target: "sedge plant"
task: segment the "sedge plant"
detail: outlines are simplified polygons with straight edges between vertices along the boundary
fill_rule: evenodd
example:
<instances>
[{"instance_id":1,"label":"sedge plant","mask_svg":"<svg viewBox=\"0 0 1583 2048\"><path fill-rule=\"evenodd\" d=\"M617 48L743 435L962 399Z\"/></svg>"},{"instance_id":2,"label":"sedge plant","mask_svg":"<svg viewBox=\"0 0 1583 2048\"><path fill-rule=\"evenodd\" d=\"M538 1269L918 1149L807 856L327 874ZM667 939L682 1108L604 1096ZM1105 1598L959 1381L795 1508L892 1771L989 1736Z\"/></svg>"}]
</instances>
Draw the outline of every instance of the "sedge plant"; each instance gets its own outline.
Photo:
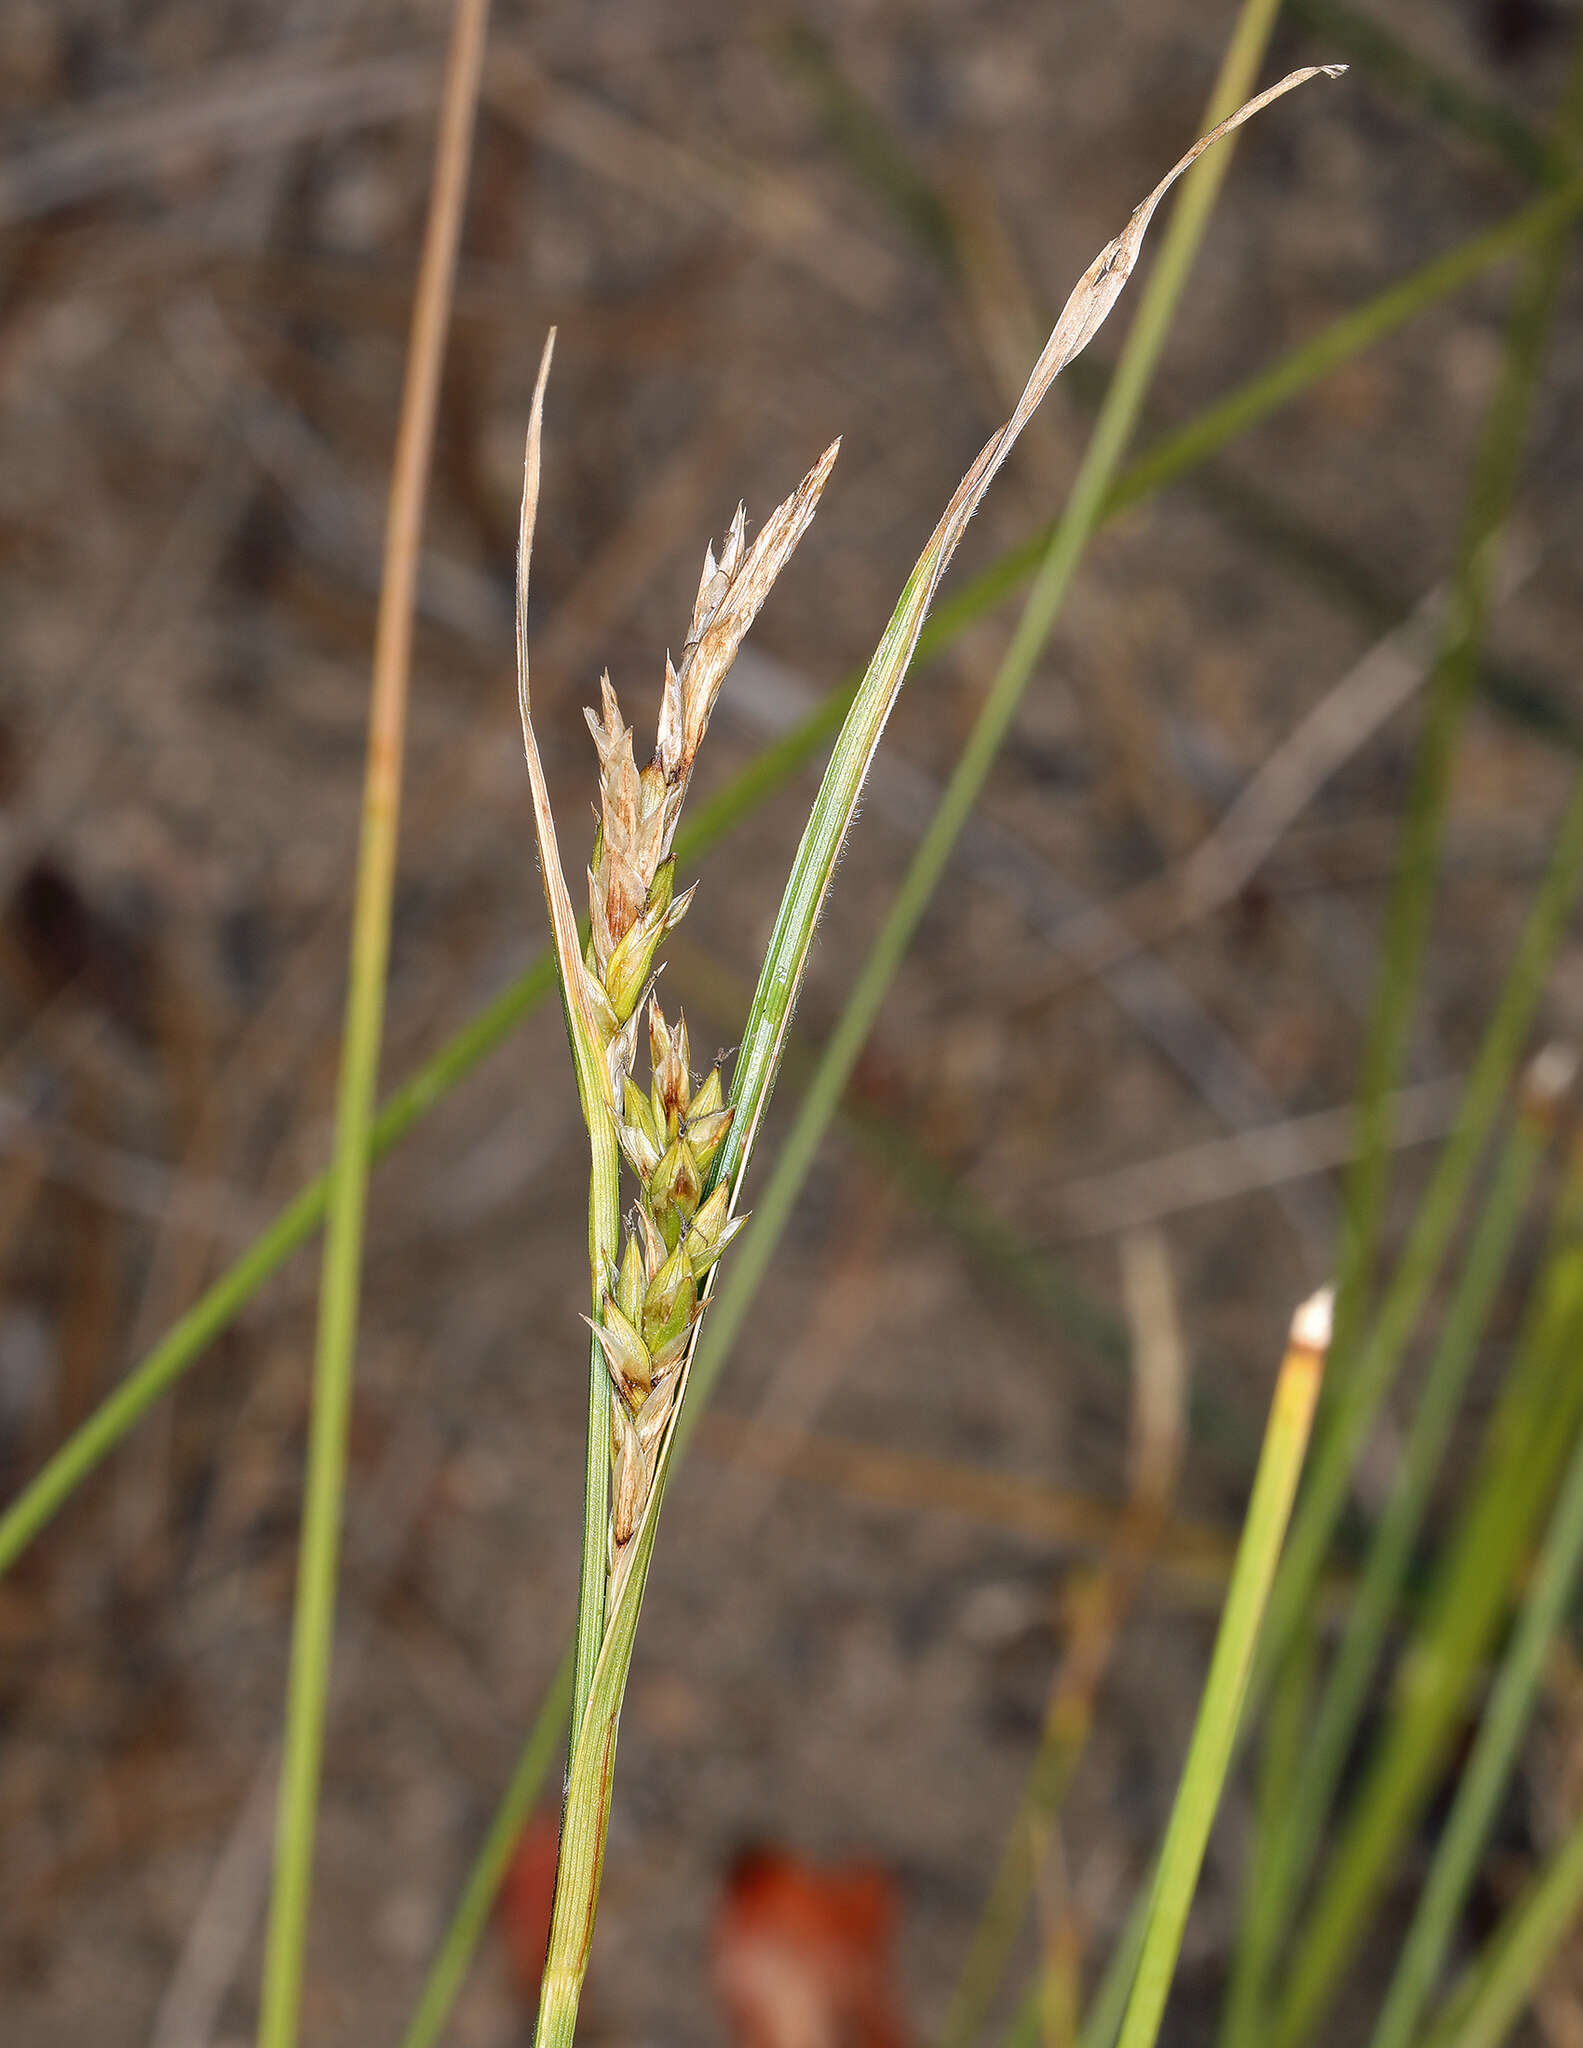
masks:
<instances>
[{"instance_id":1,"label":"sedge plant","mask_svg":"<svg viewBox=\"0 0 1583 2048\"><path fill-rule=\"evenodd\" d=\"M746 1219L738 1212L743 1180L781 1061L815 926L874 753L913 657L932 597L976 508L1054 379L1097 333L1130 278L1151 219L1166 192L1204 151L1272 100L1332 66L1296 71L1227 116L1179 160L1077 282L1012 414L968 470L918 561L852 702L793 862L742 1038L729 1100L718 1069L694 1083L685 1019L667 1020L652 987L663 940L686 912L692 891L678 893L674 845L691 775L716 699L742 640L815 513L840 446L833 443L749 544L740 507L717 557L710 546L680 661L665 660L654 750L641 771L609 677L587 718L599 759L600 820L587 870L589 937L583 941L565 874L532 716L527 626L529 568L540 486L543 407L554 337L544 347L529 424L519 545L518 674L524 744L560 994L589 1146L590 1359L585 1510L566 1796L536 2039L542 2048L571 2042L591 1945L610 1807L619 1718L669 1462L687 1394L688 1375L719 1260ZM636 1202L622 1233L621 1162L637 1182ZM645 1023L650 1076L646 1091L634 1073Z\"/></svg>"},{"instance_id":2,"label":"sedge plant","mask_svg":"<svg viewBox=\"0 0 1583 2048\"><path fill-rule=\"evenodd\" d=\"M1583 178L1576 177L1467 238L1317 331L1180 427L1166 433L1118 475L1100 511L1106 521L1178 483L1334 372L1496 267L1568 229L1583 207ZM184 1378L269 1281L324 1224L330 1177L323 1173L308 1179L73 1432L0 1513L0 1573L8 1569L142 1419ZM500 1048L555 988L554 960L546 950L389 1093L369 1128L370 1163L386 1157L433 1110ZM676 857L684 864L703 855L805 766L838 730L862 678L854 675L835 684L797 726L771 743L698 808L677 834ZM938 605L919 638L917 660L936 655L1030 579L1049 548L1054 529L1045 525L1013 545ZM1553 718L1548 706L1540 715L1549 731Z\"/></svg>"}]
</instances>

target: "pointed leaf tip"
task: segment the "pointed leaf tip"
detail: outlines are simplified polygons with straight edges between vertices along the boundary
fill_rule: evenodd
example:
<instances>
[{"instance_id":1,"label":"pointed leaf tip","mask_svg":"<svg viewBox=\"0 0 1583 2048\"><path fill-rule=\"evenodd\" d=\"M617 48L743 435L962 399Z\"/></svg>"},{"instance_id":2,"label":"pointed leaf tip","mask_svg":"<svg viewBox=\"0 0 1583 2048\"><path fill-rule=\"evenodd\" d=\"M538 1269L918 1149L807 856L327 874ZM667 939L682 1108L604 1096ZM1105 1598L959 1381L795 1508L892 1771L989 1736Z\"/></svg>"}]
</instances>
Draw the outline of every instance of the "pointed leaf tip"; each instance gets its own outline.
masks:
<instances>
[{"instance_id":1,"label":"pointed leaf tip","mask_svg":"<svg viewBox=\"0 0 1583 2048\"><path fill-rule=\"evenodd\" d=\"M595 1021L570 896L560 858L554 818L532 721L527 632L529 573L540 486L543 410L556 333L552 326L546 338L533 395L524 461L524 485L519 527L516 634L519 706L543 882L580 1087L586 1098L585 1114L592 1116L596 1099L614 1108L610 1079L601 1055L604 1037Z\"/></svg>"}]
</instances>

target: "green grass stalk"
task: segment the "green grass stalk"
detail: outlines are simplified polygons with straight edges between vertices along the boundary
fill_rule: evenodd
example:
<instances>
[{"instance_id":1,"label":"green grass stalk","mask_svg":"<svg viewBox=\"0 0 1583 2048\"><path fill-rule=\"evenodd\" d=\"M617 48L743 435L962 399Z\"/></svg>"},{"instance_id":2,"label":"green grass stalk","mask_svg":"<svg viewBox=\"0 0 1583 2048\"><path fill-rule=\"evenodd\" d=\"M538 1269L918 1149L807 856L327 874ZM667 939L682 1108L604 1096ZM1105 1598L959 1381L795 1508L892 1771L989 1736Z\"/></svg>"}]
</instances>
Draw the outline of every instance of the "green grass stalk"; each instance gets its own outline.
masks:
<instances>
[{"instance_id":1,"label":"green grass stalk","mask_svg":"<svg viewBox=\"0 0 1583 2048\"><path fill-rule=\"evenodd\" d=\"M1539 1875L1505 1915L1497 1931L1463 1975L1425 2039L1423 2048L1498 2048L1520 2016L1560 1943L1574 1930L1583 1902L1583 1823L1577 1823Z\"/></svg>"},{"instance_id":2,"label":"green grass stalk","mask_svg":"<svg viewBox=\"0 0 1583 2048\"><path fill-rule=\"evenodd\" d=\"M1535 1526L1555 1488L1562 1462L1583 1419L1583 1378L1575 1366L1583 1331L1583 1156L1573 1157L1560 1201L1556 1236L1463 1512L1441 1564L1421 1623L1396 1675L1385 1726L1282 1977L1282 1994L1266 2038L1281 2048L1298 2048L1319 2022L1362 1935L1378 1895L1445 1764L1466 1707L1511 1599Z\"/></svg>"},{"instance_id":3,"label":"green grass stalk","mask_svg":"<svg viewBox=\"0 0 1583 2048\"><path fill-rule=\"evenodd\" d=\"M1370 2048L1410 2048L1444 1961L1534 1706L1545 1660L1575 1589L1583 1553L1583 1436L1580 1432L1526 1600L1494 1686L1410 1930L1402 1950Z\"/></svg>"},{"instance_id":4,"label":"green grass stalk","mask_svg":"<svg viewBox=\"0 0 1583 2048\"><path fill-rule=\"evenodd\" d=\"M1269 1963L1285 1922L1277 1895L1286 1838L1282 1823L1302 1793L1301 1779L1306 1767L1309 1721L1319 1655L1318 1630L1301 1631L1274 1672L1262 1731L1254 1824L1243 1880L1242 1912L1222 2019L1222 2040L1231 2048L1250 2048L1257 2039Z\"/></svg>"},{"instance_id":5,"label":"green grass stalk","mask_svg":"<svg viewBox=\"0 0 1583 2048\"><path fill-rule=\"evenodd\" d=\"M1415 759L1400 861L1385 916L1381 968L1361 1060L1355 1161L1347 1182L1339 1272L1336 1360L1319 1425L1314 1467L1276 1594L1267 1647L1278 1659L1309 1627L1311 1595L1363 1442L1388 1389L1439 1263L1483 1142L1474 1090L1426 1199L1396 1281L1366 1342L1357 1342L1367 1320L1389 1178L1389 1100L1405 1057L1434 905L1436 877L1457 744L1478 668L1492 594L1495 542L1516 494L1540 375L1558 303L1566 236L1559 223L1528 259L1509 325L1503 371L1481 433L1452 581L1452 596ZM1270 1879L1245 1888L1247 1928L1239 1946L1224 2036L1229 2048L1251 2048L1263 1995L1262 1976L1307 1863L1295 1834L1271 1844L1260 1827L1251 1865ZM1562 111L1562 133L1570 135L1583 111L1583 44L1581 40ZM1484 1106L1486 1131L1503 1079L1492 1065ZM1295 1799L1314 1803L1318 1781L1303 1772Z\"/></svg>"},{"instance_id":6,"label":"green grass stalk","mask_svg":"<svg viewBox=\"0 0 1583 2048\"><path fill-rule=\"evenodd\" d=\"M1271 1413L1208 1677L1154 1879L1141 1953L1119 2036L1118 2048L1153 2048L1161 2025L1194 1890L1235 1744L1260 1627L1303 1462L1322 1376L1329 1333L1330 1300L1323 1294L1299 1310L1273 1396Z\"/></svg>"},{"instance_id":7,"label":"green grass stalk","mask_svg":"<svg viewBox=\"0 0 1583 2048\"><path fill-rule=\"evenodd\" d=\"M340 1528L358 1315L370 1132L376 1098L399 821L401 772L421 529L488 15L487 0L457 0L441 105L435 163L393 469L373 663L367 764L354 901L349 983L328 1190L311 1419L271 1895L259 2027L260 2048L291 2048L297 2037L333 1634Z\"/></svg>"},{"instance_id":8,"label":"green grass stalk","mask_svg":"<svg viewBox=\"0 0 1583 2048\"><path fill-rule=\"evenodd\" d=\"M1550 1113L1536 1104L1520 1112L1501 1150L1425 1379L1402 1457L1310 1729L1305 1730L1300 1768L1288 1771L1269 1826L1259 1836L1269 1844L1263 1863L1250 1876L1250 1898L1228 1999L1227 2040L1240 2046L1258 2040L1267 1980L1337 1794L1361 1712L1400 1598L1432 1488L1532 1189L1552 1136Z\"/></svg>"}]
</instances>

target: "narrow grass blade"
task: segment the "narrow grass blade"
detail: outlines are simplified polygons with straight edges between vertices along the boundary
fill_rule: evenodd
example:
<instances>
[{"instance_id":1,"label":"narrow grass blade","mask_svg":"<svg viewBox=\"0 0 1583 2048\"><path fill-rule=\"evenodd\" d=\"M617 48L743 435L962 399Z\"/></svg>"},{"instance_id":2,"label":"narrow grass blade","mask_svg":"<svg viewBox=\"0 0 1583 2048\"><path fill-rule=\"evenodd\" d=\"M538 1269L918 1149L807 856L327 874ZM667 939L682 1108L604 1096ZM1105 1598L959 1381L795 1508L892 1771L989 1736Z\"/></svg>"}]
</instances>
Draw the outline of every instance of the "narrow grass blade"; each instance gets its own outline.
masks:
<instances>
[{"instance_id":1,"label":"narrow grass blade","mask_svg":"<svg viewBox=\"0 0 1583 2048\"><path fill-rule=\"evenodd\" d=\"M1228 1999L1225 2039L1241 2048L1259 2038L1264 1987L1335 1800L1362 1710L1399 1600L1437 1473L1537 1174L1553 1137L1557 1061L1541 1055L1523 1091L1523 1104L1501 1151L1428 1369L1395 1477L1310 1730L1305 1733L1301 1770L1288 1771L1267 1837L1265 1861L1249 1878L1249 1903Z\"/></svg>"},{"instance_id":2,"label":"narrow grass blade","mask_svg":"<svg viewBox=\"0 0 1583 2048\"><path fill-rule=\"evenodd\" d=\"M1535 1526L1555 1488L1561 1463L1583 1421L1583 1377L1576 1364L1583 1333L1583 1155L1574 1154L1560 1201L1556 1236L1463 1512L1439 1570L1419 1628L1400 1665L1385 1725L1281 1980L1281 1997L1266 2038L1283 2048L1308 2040L1367 1926L1384 1882L1443 1769L1472 1691L1508 1606Z\"/></svg>"},{"instance_id":3,"label":"narrow grass blade","mask_svg":"<svg viewBox=\"0 0 1583 2048\"><path fill-rule=\"evenodd\" d=\"M1580 1433L1515 1634L1503 1660L1416 1913L1397 1965L1370 2048L1410 2048L1454 1933L1534 1705L1544 1662L1574 1592L1583 1555L1583 1437Z\"/></svg>"},{"instance_id":4,"label":"narrow grass blade","mask_svg":"<svg viewBox=\"0 0 1583 2048\"><path fill-rule=\"evenodd\" d=\"M1368 347L1499 263L1532 247L1583 210L1583 178L1465 241L1319 333L1161 441L1119 475L1100 514L1106 520L1174 483ZM60 1449L0 1516L0 1573L10 1567L86 1477L319 1226L326 1210L328 1175L310 1180ZM556 985L553 957L541 955L394 1092L371 1128L371 1154L382 1158L442 1099L499 1048ZM803 723L766 748L710 800L700 805L676 839L677 858L684 866L701 856L809 762L839 728L861 679L851 677L835 687ZM1029 578L1047 553L1056 528L1043 526L941 602L919 636L916 662L932 658Z\"/></svg>"},{"instance_id":5,"label":"narrow grass blade","mask_svg":"<svg viewBox=\"0 0 1583 2048\"><path fill-rule=\"evenodd\" d=\"M487 22L487 0L457 0L443 92L429 212L418 284L391 488L373 667L367 767L354 906L350 974L328 1198L310 1433L275 1851L259 2030L260 2048L291 2048L297 2034L333 1630L341 1510L360 1290L363 1225L380 1049L400 804L400 781L421 526Z\"/></svg>"},{"instance_id":6,"label":"narrow grass blade","mask_svg":"<svg viewBox=\"0 0 1583 2048\"><path fill-rule=\"evenodd\" d=\"M582 942L559 852L556 825L532 721L527 625L530 568L540 486L543 407L556 336L552 327L544 345L532 400L524 463L524 485L519 523L515 606L518 700L524 752L528 770L543 887L549 916L556 971L583 1113L591 1129L599 1122L601 1109L614 1105L582 962Z\"/></svg>"},{"instance_id":7,"label":"narrow grass blade","mask_svg":"<svg viewBox=\"0 0 1583 2048\"><path fill-rule=\"evenodd\" d=\"M568 1645L536 1715L508 1784L465 1882L462 1894L428 1973L410 2021L402 2037L401 2048L436 2048L485 1928L520 1834L540 1797L563 1741L571 1703L575 1656L573 1647Z\"/></svg>"},{"instance_id":8,"label":"narrow grass blade","mask_svg":"<svg viewBox=\"0 0 1583 2048\"><path fill-rule=\"evenodd\" d=\"M1143 1944L1119 2036L1119 2048L1153 2048L1160 2027L1205 1849L1234 1747L1258 1633L1304 1457L1330 1335L1330 1296L1325 1292L1299 1309L1275 1389L1269 1422L1206 1685L1154 1881Z\"/></svg>"},{"instance_id":9,"label":"narrow grass blade","mask_svg":"<svg viewBox=\"0 0 1583 2048\"><path fill-rule=\"evenodd\" d=\"M1079 2038L1079 2048L1114 2048L1126 2012L1148 1928L1150 1908L1158 1860L1133 1905L1084 2017Z\"/></svg>"},{"instance_id":10,"label":"narrow grass blade","mask_svg":"<svg viewBox=\"0 0 1583 2048\"><path fill-rule=\"evenodd\" d=\"M1535 1881L1506 1914L1497 1931L1446 2002L1443 2016L1424 2039L1424 2048L1498 2048L1522 2014L1559 1945L1574 1929L1583 1906L1583 1823L1578 1823Z\"/></svg>"},{"instance_id":11,"label":"narrow grass blade","mask_svg":"<svg viewBox=\"0 0 1583 2048\"><path fill-rule=\"evenodd\" d=\"M1270 1964L1287 1923L1289 1876L1293 1860L1288 1818L1304 1796L1310 1714L1319 1661L1319 1633L1313 1628L1300 1633L1273 1674L1268 1702L1262 1716L1254 1824L1243 1874L1242 1915L1221 2022L1221 2048L1252 2048L1257 2041Z\"/></svg>"}]
</instances>

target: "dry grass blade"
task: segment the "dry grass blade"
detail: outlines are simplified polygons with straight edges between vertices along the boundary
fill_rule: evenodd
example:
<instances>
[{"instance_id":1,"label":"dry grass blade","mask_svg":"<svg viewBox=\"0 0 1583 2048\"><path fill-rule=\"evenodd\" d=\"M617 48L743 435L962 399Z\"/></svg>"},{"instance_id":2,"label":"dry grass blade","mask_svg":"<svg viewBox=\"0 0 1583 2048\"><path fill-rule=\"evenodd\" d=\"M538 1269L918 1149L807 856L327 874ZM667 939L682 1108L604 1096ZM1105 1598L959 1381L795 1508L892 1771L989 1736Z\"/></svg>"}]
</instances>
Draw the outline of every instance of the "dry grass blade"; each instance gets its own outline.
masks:
<instances>
[{"instance_id":1,"label":"dry grass blade","mask_svg":"<svg viewBox=\"0 0 1583 2048\"><path fill-rule=\"evenodd\" d=\"M1206 151L1269 104L1319 74L1334 79L1344 74L1345 65L1322 65L1297 69L1249 100L1200 138L1181 158L1134 211L1125 229L1098 255L1071 294L1006 428L987 447L957 495L970 494L977 470L988 461L987 471L973 496L974 503L1059 372L1084 349L1110 313L1132 273L1154 212L1174 184ZM957 501L953 500L939 531L947 530Z\"/></svg>"},{"instance_id":2,"label":"dry grass blade","mask_svg":"<svg viewBox=\"0 0 1583 2048\"><path fill-rule=\"evenodd\" d=\"M391 927L414 612L424 506L465 198L488 12L487 0L456 0L392 477L371 687L367 754L347 998L326 1224L276 1846L259 2031L260 2048L292 2048L297 2040L334 1626L341 1518L360 1305L363 1233Z\"/></svg>"},{"instance_id":3,"label":"dry grass blade","mask_svg":"<svg viewBox=\"0 0 1583 2048\"><path fill-rule=\"evenodd\" d=\"M578 930L560 856L553 812L532 722L527 634L527 610L531 556L540 488L543 404L555 343L555 329L551 329L543 348L533 396L525 453L523 494L520 517L516 593L516 654L519 709L539 848L541 873L585 1116L593 1117L597 1100L614 1107L601 1059L589 1058L599 1043L599 1034L583 975ZM598 1077L598 1093L591 1100L587 1086Z\"/></svg>"}]
</instances>

